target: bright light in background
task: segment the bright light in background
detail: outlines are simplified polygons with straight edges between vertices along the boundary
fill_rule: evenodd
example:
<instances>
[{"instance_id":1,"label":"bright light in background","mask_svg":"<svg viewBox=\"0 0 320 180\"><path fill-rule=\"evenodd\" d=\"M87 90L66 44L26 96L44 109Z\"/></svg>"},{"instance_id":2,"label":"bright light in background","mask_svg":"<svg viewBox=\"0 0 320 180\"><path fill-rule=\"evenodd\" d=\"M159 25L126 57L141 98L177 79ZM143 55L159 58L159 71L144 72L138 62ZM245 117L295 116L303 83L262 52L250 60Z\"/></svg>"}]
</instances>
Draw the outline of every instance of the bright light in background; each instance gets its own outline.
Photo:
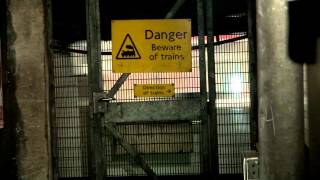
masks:
<instances>
[{"instance_id":1,"label":"bright light in background","mask_svg":"<svg viewBox=\"0 0 320 180\"><path fill-rule=\"evenodd\" d=\"M242 90L242 84L241 79L239 75L235 75L231 77L231 82L230 80L231 84L229 85L231 85L231 89L232 93L240 93Z\"/></svg>"}]
</instances>

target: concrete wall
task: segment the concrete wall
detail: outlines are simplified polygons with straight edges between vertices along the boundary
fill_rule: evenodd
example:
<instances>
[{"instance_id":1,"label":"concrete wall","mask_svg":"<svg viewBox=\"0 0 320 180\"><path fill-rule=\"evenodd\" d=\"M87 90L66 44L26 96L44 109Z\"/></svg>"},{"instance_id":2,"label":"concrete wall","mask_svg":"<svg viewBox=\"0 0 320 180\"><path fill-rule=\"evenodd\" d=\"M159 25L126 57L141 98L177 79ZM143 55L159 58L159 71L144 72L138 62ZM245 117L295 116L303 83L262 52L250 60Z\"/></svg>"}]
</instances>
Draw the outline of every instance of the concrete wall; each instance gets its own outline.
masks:
<instances>
[{"instance_id":1,"label":"concrete wall","mask_svg":"<svg viewBox=\"0 0 320 180\"><path fill-rule=\"evenodd\" d=\"M18 179L29 180L46 180L49 176L50 153L48 147L49 142L48 135L48 116L47 69L46 36L45 5L43 0L30 0L26 1L18 0L7 0L8 40L7 68L10 72L14 86L12 94L13 99L7 99L9 105L12 101L15 103L6 117L16 121L17 125L16 129L17 139L17 157Z\"/></svg>"}]
</instances>

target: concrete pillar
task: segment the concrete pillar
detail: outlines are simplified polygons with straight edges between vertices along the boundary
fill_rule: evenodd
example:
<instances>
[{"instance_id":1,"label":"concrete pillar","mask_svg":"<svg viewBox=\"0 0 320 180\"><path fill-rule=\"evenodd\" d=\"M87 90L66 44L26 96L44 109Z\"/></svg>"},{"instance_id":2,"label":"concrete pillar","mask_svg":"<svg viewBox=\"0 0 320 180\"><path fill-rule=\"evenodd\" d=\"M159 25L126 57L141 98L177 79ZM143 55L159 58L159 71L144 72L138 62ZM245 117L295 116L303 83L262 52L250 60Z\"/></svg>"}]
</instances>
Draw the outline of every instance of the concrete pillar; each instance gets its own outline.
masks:
<instances>
[{"instance_id":1,"label":"concrete pillar","mask_svg":"<svg viewBox=\"0 0 320 180\"><path fill-rule=\"evenodd\" d=\"M11 75L9 84L13 87L10 91L12 95L12 99L7 99L7 104L11 104L11 108L5 117L12 121L16 121L17 147L17 157L18 179L25 180L44 180L49 179L49 169L50 165L49 158L50 155L48 146L49 142L48 123L48 108L47 65L45 15L45 1L41 0L30 0L26 1L18 0L7 0L8 37L7 68Z\"/></svg>"},{"instance_id":2,"label":"concrete pillar","mask_svg":"<svg viewBox=\"0 0 320 180\"><path fill-rule=\"evenodd\" d=\"M303 102L303 80L302 65L296 64L288 57L288 27L287 0L257 0L257 40L258 46L257 50L258 56L258 74L259 134L259 144L260 180L300 180L304 179L304 143Z\"/></svg>"}]
</instances>

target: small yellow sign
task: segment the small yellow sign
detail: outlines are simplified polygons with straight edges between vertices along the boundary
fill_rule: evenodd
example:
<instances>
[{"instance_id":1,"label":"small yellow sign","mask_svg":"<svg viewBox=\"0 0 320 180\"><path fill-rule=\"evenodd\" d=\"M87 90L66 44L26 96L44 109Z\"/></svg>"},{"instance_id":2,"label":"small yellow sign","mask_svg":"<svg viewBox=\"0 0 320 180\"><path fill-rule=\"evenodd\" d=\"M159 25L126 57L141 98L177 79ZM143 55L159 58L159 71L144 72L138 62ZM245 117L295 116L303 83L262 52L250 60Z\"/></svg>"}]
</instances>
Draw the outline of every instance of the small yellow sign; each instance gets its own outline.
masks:
<instances>
[{"instance_id":1,"label":"small yellow sign","mask_svg":"<svg viewBox=\"0 0 320 180\"><path fill-rule=\"evenodd\" d=\"M135 84L134 87L134 97L174 97L175 95L175 85L173 84Z\"/></svg>"},{"instance_id":2,"label":"small yellow sign","mask_svg":"<svg viewBox=\"0 0 320 180\"><path fill-rule=\"evenodd\" d=\"M156 72L192 72L191 39L191 19L158 19L156 20L112 20L112 68L113 72L118 73Z\"/></svg>"}]
</instances>

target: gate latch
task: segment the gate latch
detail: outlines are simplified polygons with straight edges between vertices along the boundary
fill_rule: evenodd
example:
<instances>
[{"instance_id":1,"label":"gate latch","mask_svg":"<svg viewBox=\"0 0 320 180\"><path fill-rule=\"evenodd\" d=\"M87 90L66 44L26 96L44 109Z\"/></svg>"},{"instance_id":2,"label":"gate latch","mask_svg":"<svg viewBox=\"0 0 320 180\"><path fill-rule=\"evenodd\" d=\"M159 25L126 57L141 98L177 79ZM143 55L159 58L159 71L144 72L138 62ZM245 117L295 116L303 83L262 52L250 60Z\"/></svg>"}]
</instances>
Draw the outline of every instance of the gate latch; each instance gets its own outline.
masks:
<instances>
[{"instance_id":1,"label":"gate latch","mask_svg":"<svg viewBox=\"0 0 320 180\"><path fill-rule=\"evenodd\" d=\"M114 99L113 97L107 97L107 94L103 92L93 92L93 99L94 113L104 113L107 109L108 104L111 100L115 100Z\"/></svg>"}]
</instances>

